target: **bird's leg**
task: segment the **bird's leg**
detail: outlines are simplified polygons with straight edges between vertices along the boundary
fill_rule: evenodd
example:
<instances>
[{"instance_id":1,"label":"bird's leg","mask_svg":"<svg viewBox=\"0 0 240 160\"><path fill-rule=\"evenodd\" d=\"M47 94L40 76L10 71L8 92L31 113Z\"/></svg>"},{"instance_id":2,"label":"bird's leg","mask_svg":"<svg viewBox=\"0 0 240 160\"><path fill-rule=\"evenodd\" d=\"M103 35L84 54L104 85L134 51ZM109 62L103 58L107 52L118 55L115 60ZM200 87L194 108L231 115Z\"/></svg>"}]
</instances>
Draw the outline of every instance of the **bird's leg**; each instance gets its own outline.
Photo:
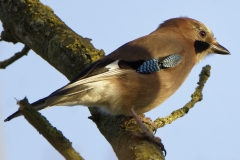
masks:
<instances>
[{"instance_id":1,"label":"bird's leg","mask_svg":"<svg viewBox=\"0 0 240 160\"><path fill-rule=\"evenodd\" d=\"M143 136L146 138L147 138L151 141L159 145L161 149L164 153L165 157L166 155L166 151L163 144L162 143L160 138L159 137L155 137L151 131L146 127L137 114L134 110L133 108L131 109L130 110L130 111L132 115L137 122L139 126L143 132Z\"/></svg>"}]
</instances>

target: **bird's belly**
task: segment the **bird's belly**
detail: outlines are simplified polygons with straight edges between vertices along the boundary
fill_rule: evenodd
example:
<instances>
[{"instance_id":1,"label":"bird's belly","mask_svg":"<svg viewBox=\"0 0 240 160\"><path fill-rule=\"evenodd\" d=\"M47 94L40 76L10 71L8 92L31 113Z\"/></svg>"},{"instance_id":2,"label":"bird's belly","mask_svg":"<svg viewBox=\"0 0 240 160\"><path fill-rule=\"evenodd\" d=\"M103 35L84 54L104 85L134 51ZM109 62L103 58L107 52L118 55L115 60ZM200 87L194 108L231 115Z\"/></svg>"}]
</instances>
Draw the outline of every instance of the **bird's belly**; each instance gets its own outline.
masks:
<instances>
[{"instance_id":1,"label":"bird's belly","mask_svg":"<svg viewBox=\"0 0 240 160\"><path fill-rule=\"evenodd\" d=\"M120 92L119 97L120 97L119 104L117 103L115 108L121 107L118 109L119 113L126 115L130 115L130 109L134 109L136 113L141 114L149 111L163 103L166 100L180 87L183 82L186 76L179 78L178 77L178 81L174 81L176 78L176 74L172 74L167 71L164 70L159 72L151 74L140 74L134 73L130 74L126 77L124 77L125 81L117 81L121 83L118 84Z\"/></svg>"},{"instance_id":2,"label":"bird's belly","mask_svg":"<svg viewBox=\"0 0 240 160\"><path fill-rule=\"evenodd\" d=\"M93 90L86 95L85 100L85 105L90 106L100 106L101 110L110 114L115 115L131 115L130 110L133 108L138 114L147 112L158 106L171 96L181 85L185 79L185 75L183 78L178 78L178 81L174 81L171 79L176 79L175 74L170 74L166 71L161 71L155 74L141 74L134 72L130 74L125 75L121 77L111 79L92 83Z\"/></svg>"}]
</instances>

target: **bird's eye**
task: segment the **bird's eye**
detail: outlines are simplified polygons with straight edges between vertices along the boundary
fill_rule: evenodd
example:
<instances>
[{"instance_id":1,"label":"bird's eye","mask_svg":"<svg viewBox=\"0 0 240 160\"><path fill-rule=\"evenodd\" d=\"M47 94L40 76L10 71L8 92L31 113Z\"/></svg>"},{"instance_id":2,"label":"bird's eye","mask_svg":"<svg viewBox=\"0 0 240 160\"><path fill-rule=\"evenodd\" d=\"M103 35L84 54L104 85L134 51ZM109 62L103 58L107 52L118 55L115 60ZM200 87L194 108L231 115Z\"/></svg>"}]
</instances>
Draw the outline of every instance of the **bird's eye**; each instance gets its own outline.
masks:
<instances>
[{"instance_id":1,"label":"bird's eye","mask_svg":"<svg viewBox=\"0 0 240 160\"><path fill-rule=\"evenodd\" d=\"M200 38L205 38L206 34L206 32L202 30L199 32L199 35L202 37Z\"/></svg>"}]
</instances>

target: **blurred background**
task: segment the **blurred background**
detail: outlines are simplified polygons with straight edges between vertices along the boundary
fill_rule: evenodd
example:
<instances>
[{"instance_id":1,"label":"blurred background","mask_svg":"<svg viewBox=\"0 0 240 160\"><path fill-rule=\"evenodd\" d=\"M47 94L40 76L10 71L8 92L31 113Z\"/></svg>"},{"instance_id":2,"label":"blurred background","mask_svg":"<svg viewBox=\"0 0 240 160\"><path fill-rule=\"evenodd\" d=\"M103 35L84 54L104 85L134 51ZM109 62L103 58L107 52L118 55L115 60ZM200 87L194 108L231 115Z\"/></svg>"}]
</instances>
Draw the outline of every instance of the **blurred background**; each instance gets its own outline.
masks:
<instances>
[{"instance_id":1,"label":"blurred background","mask_svg":"<svg viewBox=\"0 0 240 160\"><path fill-rule=\"evenodd\" d=\"M205 0L199 1L186 0L178 1L140 1L136 0L126 1L88 1L76 0L64 1L42 0L43 4L50 6L58 17L62 20L73 30L84 37L91 38L94 46L99 49L103 49L107 55L123 44L151 32L156 29L159 24L170 18L184 16L199 20L211 28L218 42L231 52L230 56L213 55L206 58L196 66L180 89L169 99L159 107L145 114L154 120L158 117L163 117L168 115L173 111L185 105L190 99L191 95L195 89L202 67L208 64L212 65L211 76L203 91L203 100L199 103L184 117L158 130L156 135L162 139L168 153L166 159L203 160L239 160L240 138L240 131L239 124L240 120L239 93L240 87L239 58L240 15L239 10L240 2L235 0L209 1ZM0 70L0 159L9 160L47 160L64 159L22 116L7 123L2 122L5 118L17 110L16 99L20 100L26 96L32 102L44 97L66 84L68 80L31 50L28 55L15 62L4 70ZM111 147L98 130L93 122L87 118L90 114L87 107L53 107L40 112L73 143L73 147L87 160L113 160L117 159ZM13 44L0 41L0 61L8 58L23 48L23 44ZM4 30L0 26L0 31Z\"/></svg>"}]
</instances>

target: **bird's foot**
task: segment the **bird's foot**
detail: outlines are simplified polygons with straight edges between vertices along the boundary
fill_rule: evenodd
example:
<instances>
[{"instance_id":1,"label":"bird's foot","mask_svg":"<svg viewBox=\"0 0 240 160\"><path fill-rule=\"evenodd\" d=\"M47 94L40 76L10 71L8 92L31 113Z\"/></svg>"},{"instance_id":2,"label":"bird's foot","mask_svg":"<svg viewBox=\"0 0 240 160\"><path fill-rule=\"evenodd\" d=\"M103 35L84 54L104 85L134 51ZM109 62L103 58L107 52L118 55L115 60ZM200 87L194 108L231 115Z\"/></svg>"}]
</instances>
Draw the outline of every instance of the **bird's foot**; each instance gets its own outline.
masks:
<instances>
[{"instance_id":1,"label":"bird's foot","mask_svg":"<svg viewBox=\"0 0 240 160\"><path fill-rule=\"evenodd\" d=\"M160 138L153 135L153 133L151 131L147 130L148 131L144 131L141 133L135 133L136 136L140 138L147 139L148 139L158 145L163 153L164 153L164 155L165 157L167 153L165 148Z\"/></svg>"},{"instance_id":2,"label":"bird's foot","mask_svg":"<svg viewBox=\"0 0 240 160\"><path fill-rule=\"evenodd\" d=\"M158 137L155 137L152 131L150 131L143 122L144 120L144 122L148 122L147 124L150 124L150 126L151 130L153 126L154 130L153 131L155 131L156 127L155 129L154 123L148 123L150 122L148 121L152 122L151 121L150 119L145 117L141 115L139 116L141 117L138 116L134 110L135 109L131 109L130 111L133 117L136 121L142 132L143 133L138 134L138 137L142 138L146 138L155 143L160 147L162 152L164 152L165 157L167 153L165 148L161 141L162 140Z\"/></svg>"}]
</instances>

